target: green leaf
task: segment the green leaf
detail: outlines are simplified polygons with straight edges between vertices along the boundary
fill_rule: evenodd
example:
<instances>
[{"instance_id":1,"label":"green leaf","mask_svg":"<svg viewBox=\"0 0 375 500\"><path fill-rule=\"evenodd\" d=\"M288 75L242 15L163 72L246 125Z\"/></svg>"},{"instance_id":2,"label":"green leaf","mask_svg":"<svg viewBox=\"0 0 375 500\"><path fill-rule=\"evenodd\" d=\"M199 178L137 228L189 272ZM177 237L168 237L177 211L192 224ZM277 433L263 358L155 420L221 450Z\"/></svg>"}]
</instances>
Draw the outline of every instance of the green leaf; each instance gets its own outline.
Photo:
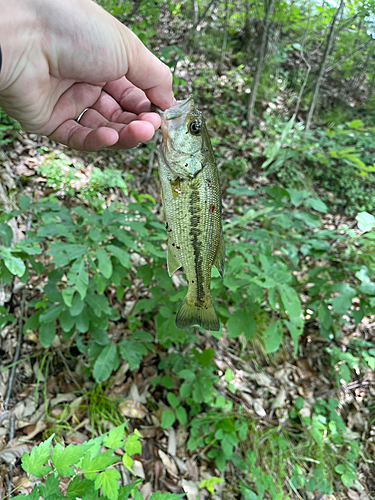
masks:
<instances>
[{"instance_id":1,"label":"green leaf","mask_svg":"<svg viewBox=\"0 0 375 500\"><path fill-rule=\"evenodd\" d=\"M113 245L107 245L106 247L109 253L117 258L121 265L125 268L130 268L131 264L129 258L129 254L125 251L120 248Z\"/></svg>"},{"instance_id":2,"label":"green leaf","mask_svg":"<svg viewBox=\"0 0 375 500\"><path fill-rule=\"evenodd\" d=\"M22 259L11 254L11 252L5 252L9 248L3 248L3 257L4 263L8 270L14 275L16 275L21 278L25 272L26 268L26 266Z\"/></svg>"},{"instance_id":3,"label":"green leaf","mask_svg":"<svg viewBox=\"0 0 375 500\"><path fill-rule=\"evenodd\" d=\"M111 312L111 308L110 310L108 303L108 299L104 296L91 293L89 293L86 298L86 301L94 312L95 312L96 316L100 317L104 313L106 314Z\"/></svg>"},{"instance_id":4,"label":"green leaf","mask_svg":"<svg viewBox=\"0 0 375 500\"><path fill-rule=\"evenodd\" d=\"M182 378L187 381L191 382L192 381L196 378L194 371L188 369L184 369L180 371L176 374L181 378ZM172 382L172 386L173 388L173 384Z\"/></svg>"},{"instance_id":5,"label":"green leaf","mask_svg":"<svg viewBox=\"0 0 375 500\"><path fill-rule=\"evenodd\" d=\"M213 349L205 349L198 357L199 364L203 366L207 366L211 361L214 357L214 353Z\"/></svg>"},{"instance_id":6,"label":"green leaf","mask_svg":"<svg viewBox=\"0 0 375 500\"><path fill-rule=\"evenodd\" d=\"M108 284L108 280L104 278L101 274L97 273L94 276L94 282L95 282L97 286L96 290L99 295L102 295L104 292ZM122 297L120 298L117 297L118 301L120 301Z\"/></svg>"},{"instance_id":7,"label":"green leaf","mask_svg":"<svg viewBox=\"0 0 375 500\"><path fill-rule=\"evenodd\" d=\"M95 489L102 488L102 494L106 496L110 500L117 500L118 496L119 487L119 483L117 480L121 478L120 474L117 470L113 469L107 469L98 475L95 481Z\"/></svg>"},{"instance_id":8,"label":"green leaf","mask_svg":"<svg viewBox=\"0 0 375 500\"><path fill-rule=\"evenodd\" d=\"M242 308L234 311L228 320L226 326L228 334L229 339L235 338L239 336L243 333L245 334L247 340L250 340L253 336L255 332L255 321L251 313L249 313L246 309Z\"/></svg>"},{"instance_id":9,"label":"green leaf","mask_svg":"<svg viewBox=\"0 0 375 500\"><path fill-rule=\"evenodd\" d=\"M179 399L176 397L174 393L170 392L168 392L167 395L167 400L169 404L172 408L176 408L180 403Z\"/></svg>"},{"instance_id":10,"label":"green leaf","mask_svg":"<svg viewBox=\"0 0 375 500\"><path fill-rule=\"evenodd\" d=\"M40 310L39 310L31 316L28 319L25 323L23 327L23 333L26 333L28 329L32 330L36 330L38 327L40 323L39 322L39 318L41 314L44 311Z\"/></svg>"},{"instance_id":11,"label":"green leaf","mask_svg":"<svg viewBox=\"0 0 375 500\"><path fill-rule=\"evenodd\" d=\"M109 344L110 340L106 331L100 329L96 329L92 328L90 332L92 337L95 342L101 346L105 346Z\"/></svg>"},{"instance_id":12,"label":"green leaf","mask_svg":"<svg viewBox=\"0 0 375 500\"><path fill-rule=\"evenodd\" d=\"M2 240L2 244L5 246L10 247L12 242L13 237L13 233L12 228L7 224L4 223L0 224L0 237Z\"/></svg>"},{"instance_id":13,"label":"green leaf","mask_svg":"<svg viewBox=\"0 0 375 500\"><path fill-rule=\"evenodd\" d=\"M294 289L289 286L285 284L277 286L283 306L285 310L292 322L296 319L300 321L302 312L301 303L297 293Z\"/></svg>"},{"instance_id":14,"label":"green leaf","mask_svg":"<svg viewBox=\"0 0 375 500\"><path fill-rule=\"evenodd\" d=\"M305 196L306 192L307 191L301 191L291 188L287 188L286 190L288 193L290 197L290 199L292 203L295 207L298 207L301 203Z\"/></svg>"},{"instance_id":15,"label":"green leaf","mask_svg":"<svg viewBox=\"0 0 375 500\"><path fill-rule=\"evenodd\" d=\"M342 464L337 464L339 465L335 466L334 470L339 474L343 474L345 471L345 466Z\"/></svg>"},{"instance_id":16,"label":"green leaf","mask_svg":"<svg viewBox=\"0 0 375 500\"><path fill-rule=\"evenodd\" d=\"M186 425L188 418L187 413L184 407L180 406L178 406L175 410L176 415L177 419L181 425Z\"/></svg>"},{"instance_id":17,"label":"green leaf","mask_svg":"<svg viewBox=\"0 0 375 500\"><path fill-rule=\"evenodd\" d=\"M64 332L69 332L72 328L75 323L75 318L71 316L69 310L64 310L66 311L63 311L60 317L60 323L61 327Z\"/></svg>"},{"instance_id":18,"label":"green leaf","mask_svg":"<svg viewBox=\"0 0 375 500\"><path fill-rule=\"evenodd\" d=\"M161 422L161 427L164 429L166 429L172 426L175 421L176 418L175 415L172 410L168 409L165 409L162 415Z\"/></svg>"},{"instance_id":19,"label":"green leaf","mask_svg":"<svg viewBox=\"0 0 375 500\"><path fill-rule=\"evenodd\" d=\"M345 363L341 363L339 367L340 378L344 380L347 384L350 380L350 376L351 377L350 371L348 367Z\"/></svg>"},{"instance_id":20,"label":"green leaf","mask_svg":"<svg viewBox=\"0 0 375 500\"><path fill-rule=\"evenodd\" d=\"M285 320L283 320L284 323L290 332L293 343L294 348L293 349L293 356L296 356L298 351L298 338L303 332L303 320L300 320L300 324L293 323L289 321Z\"/></svg>"},{"instance_id":21,"label":"green leaf","mask_svg":"<svg viewBox=\"0 0 375 500\"><path fill-rule=\"evenodd\" d=\"M80 296L77 294L78 295L74 295L72 302L72 307L71 305L70 312L71 316L75 317L79 315L82 311L84 307L84 303Z\"/></svg>"},{"instance_id":22,"label":"green leaf","mask_svg":"<svg viewBox=\"0 0 375 500\"><path fill-rule=\"evenodd\" d=\"M127 486L120 486L118 500L128 500L128 498L132 491L133 490L141 483L142 483L143 479L139 478L141 479L137 479L135 482L125 485ZM123 465L127 468L125 464Z\"/></svg>"},{"instance_id":23,"label":"green leaf","mask_svg":"<svg viewBox=\"0 0 375 500\"><path fill-rule=\"evenodd\" d=\"M55 323L53 322L49 322L51 323L43 323L40 325L39 332L39 340L42 345L44 348L48 348L52 343L55 337L56 332L55 327Z\"/></svg>"},{"instance_id":24,"label":"green leaf","mask_svg":"<svg viewBox=\"0 0 375 500\"><path fill-rule=\"evenodd\" d=\"M88 488L92 485L92 481L89 480L84 478L82 480L80 476L76 476L71 480L69 484L66 492L66 496L69 497L83 498Z\"/></svg>"},{"instance_id":25,"label":"green leaf","mask_svg":"<svg viewBox=\"0 0 375 500\"><path fill-rule=\"evenodd\" d=\"M48 473L48 472L53 469L49 466L43 466L47 461L50 457L50 448L51 444L54 434L47 440L32 448L30 455L26 453L23 454L21 461L23 469L30 474L37 477L40 477Z\"/></svg>"},{"instance_id":26,"label":"green leaf","mask_svg":"<svg viewBox=\"0 0 375 500\"><path fill-rule=\"evenodd\" d=\"M367 212L360 212L356 217L356 219L358 223L358 227L361 231L366 232L370 232L375 224L375 217Z\"/></svg>"},{"instance_id":27,"label":"green leaf","mask_svg":"<svg viewBox=\"0 0 375 500\"><path fill-rule=\"evenodd\" d=\"M64 302L68 307L72 307L72 302L75 291L75 288L67 288L62 290L62 297L64 301Z\"/></svg>"},{"instance_id":28,"label":"green leaf","mask_svg":"<svg viewBox=\"0 0 375 500\"><path fill-rule=\"evenodd\" d=\"M363 126L363 124L361 120L357 119L358 120L354 120L349 123L348 122L348 127L356 129L361 129Z\"/></svg>"},{"instance_id":29,"label":"green leaf","mask_svg":"<svg viewBox=\"0 0 375 500\"><path fill-rule=\"evenodd\" d=\"M64 308L64 304L57 304L45 310L40 316L40 323L44 322L49 323L55 320L60 314Z\"/></svg>"},{"instance_id":30,"label":"green leaf","mask_svg":"<svg viewBox=\"0 0 375 500\"><path fill-rule=\"evenodd\" d=\"M352 300L356 295L356 291L352 287L346 283L342 288L342 293L333 299L332 303L333 309L337 314L345 314L351 306Z\"/></svg>"},{"instance_id":31,"label":"green leaf","mask_svg":"<svg viewBox=\"0 0 375 500\"><path fill-rule=\"evenodd\" d=\"M101 273L105 278L109 279L112 275L113 269L111 261L106 251L102 248L98 248L96 252L96 255L98 259L98 267Z\"/></svg>"},{"instance_id":32,"label":"green leaf","mask_svg":"<svg viewBox=\"0 0 375 500\"><path fill-rule=\"evenodd\" d=\"M64 477L69 477L74 475L75 473L73 469L69 466L76 464L82 457L85 454L87 447L82 445L78 446L71 444L64 449L63 450L60 444L56 444L52 454L52 463L59 474Z\"/></svg>"},{"instance_id":33,"label":"green leaf","mask_svg":"<svg viewBox=\"0 0 375 500\"><path fill-rule=\"evenodd\" d=\"M112 372L114 368L114 364L116 357L117 352L117 348L114 344L106 345L94 363L93 376L96 382L102 382L108 379Z\"/></svg>"},{"instance_id":34,"label":"green leaf","mask_svg":"<svg viewBox=\"0 0 375 500\"><path fill-rule=\"evenodd\" d=\"M304 222L307 226L312 227L317 227L319 224L320 220L319 216L316 215L311 213L305 212L295 212L294 215L295 218L300 220Z\"/></svg>"},{"instance_id":35,"label":"green leaf","mask_svg":"<svg viewBox=\"0 0 375 500\"><path fill-rule=\"evenodd\" d=\"M80 295L82 300L86 297L89 280L88 271L86 267L86 263L84 257L83 257L76 260L71 267L70 271L67 275L67 284L70 286L74 286L77 291L78 291Z\"/></svg>"},{"instance_id":36,"label":"green leaf","mask_svg":"<svg viewBox=\"0 0 375 500\"><path fill-rule=\"evenodd\" d=\"M150 498L149 500L178 500L186 495L185 494L174 494L166 492L167 493L163 493L159 491L153 493Z\"/></svg>"},{"instance_id":37,"label":"green leaf","mask_svg":"<svg viewBox=\"0 0 375 500\"><path fill-rule=\"evenodd\" d=\"M359 289L361 292L366 294L367 295L375 295L375 283L371 282L364 282L360 285Z\"/></svg>"},{"instance_id":38,"label":"green leaf","mask_svg":"<svg viewBox=\"0 0 375 500\"><path fill-rule=\"evenodd\" d=\"M141 360L142 360L143 356L147 354L147 348L142 344L130 341L124 340L119 343L120 354L122 358L129 363L130 370L134 370L139 368Z\"/></svg>"},{"instance_id":39,"label":"green leaf","mask_svg":"<svg viewBox=\"0 0 375 500\"><path fill-rule=\"evenodd\" d=\"M91 311L89 307L85 307L80 315L76 317L75 324L78 331L82 333L86 333L88 331L90 322L90 311Z\"/></svg>"},{"instance_id":40,"label":"green leaf","mask_svg":"<svg viewBox=\"0 0 375 500\"><path fill-rule=\"evenodd\" d=\"M88 479L93 480L97 477L96 473L102 470L107 468L118 460L118 457L113 456L113 451L108 449L108 451L91 459L90 453L86 453L83 458L81 466L83 472ZM100 448L100 442L99 445Z\"/></svg>"},{"instance_id":41,"label":"green leaf","mask_svg":"<svg viewBox=\"0 0 375 500\"><path fill-rule=\"evenodd\" d=\"M142 452L142 445L140 441L139 440L139 436L135 434L131 434L127 439L125 445L125 452L129 455L141 454Z\"/></svg>"},{"instance_id":42,"label":"green leaf","mask_svg":"<svg viewBox=\"0 0 375 500\"><path fill-rule=\"evenodd\" d=\"M95 228L91 228L89 232L89 237L92 241L97 242L101 241L102 237L101 233Z\"/></svg>"},{"instance_id":43,"label":"green leaf","mask_svg":"<svg viewBox=\"0 0 375 500\"><path fill-rule=\"evenodd\" d=\"M347 487L351 486L353 483L353 477L351 475L344 473L341 477L342 483Z\"/></svg>"},{"instance_id":44,"label":"green leaf","mask_svg":"<svg viewBox=\"0 0 375 500\"><path fill-rule=\"evenodd\" d=\"M308 198L304 203L306 208L310 207L315 210L322 213L327 213L328 209L326 204L324 202L317 198Z\"/></svg>"},{"instance_id":45,"label":"green leaf","mask_svg":"<svg viewBox=\"0 0 375 500\"><path fill-rule=\"evenodd\" d=\"M20 209L24 212L28 209L31 201L29 197L24 195L21 195L19 198L19 203Z\"/></svg>"},{"instance_id":46,"label":"green leaf","mask_svg":"<svg viewBox=\"0 0 375 500\"><path fill-rule=\"evenodd\" d=\"M105 436L103 440L103 444L108 448L110 448L114 449L121 448L124 444L124 435L125 423L121 425L114 428L110 430L109 434Z\"/></svg>"},{"instance_id":47,"label":"green leaf","mask_svg":"<svg viewBox=\"0 0 375 500\"><path fill-rule=\"evenodd\" d=\"M321 324L324 328L324 329L328 331L331 327L332 323L332 318L329 310L325 302L321 302L318 311L318 319Z\"/></svg>"},{"instance_id":48,"label":"green leaf","mask_svg":"<svg viewBox=\"0 0 375 500\"><path fill-rule=\"evenodd\" d=\"M267 329L263 334L265 346L265 350L267 354L277 351L280 346L282 338L282 323L279 319L269 325Z\"/></svg>"},{"instance_id":49,"label":"green leaf","mask_svg":"<svg viewBox=\"0 0 375 500\"><path fill-rule=\"evenodd\" d=\"M124 453L122 457L122 462L125 468L130 472L134 474L134 473L131 468L134 463L134 460L126 453Z\"/></svg>"},{"instance_id":50,"label":"green leaf","mask_svg":"<svg viewBox=\"0 0 375 500\"><path fill-rule=\"evenodd\" d=\"M71 244L65 243L53 243L50 245L50 249L46 254L53 256L53 261L57 267L62 267L66 266L71 262L81 258L87 253L87 247L83 245Z\"/></svg>"},{"instance_id":51,"label":"green leaf","mask_svg":"<svg viewBox=\"0 0 375 500\"><path fill-rule=\"evenodd\" d=\"M243 484L245 483L241 483L241 492L243 496L244 500L259 500L259 496L254 493L251 489Z\"/></svg>"},{"instance_id":52,"label":"green leaf","mask_svg":"<svg viewBox=\"0 0 375 500\"><path fill-rule=\"evenodd\" d=\"M41 483L39 485L39 492L41 497L45 500L54 500L62 497L61 492L57 489L60 484L59 478L53 475L50 475L45 478L45 484Z\"/></svg>"}]
</instances>

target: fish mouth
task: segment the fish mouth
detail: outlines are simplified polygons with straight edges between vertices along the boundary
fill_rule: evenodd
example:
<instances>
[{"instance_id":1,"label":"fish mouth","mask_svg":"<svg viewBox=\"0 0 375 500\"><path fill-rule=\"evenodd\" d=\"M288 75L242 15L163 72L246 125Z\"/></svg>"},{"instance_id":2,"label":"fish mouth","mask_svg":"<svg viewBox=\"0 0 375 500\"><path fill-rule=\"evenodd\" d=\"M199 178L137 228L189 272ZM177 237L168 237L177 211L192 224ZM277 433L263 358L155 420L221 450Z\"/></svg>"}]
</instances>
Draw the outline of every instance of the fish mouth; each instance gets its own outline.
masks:
<instances>
[{"instance_id":1,"label":"fish mouth","mask_svg":"<svg viewBox=\"0 0 375 500\"><path fill-rule=\"evenodd\" d=\"M189 97L182 101L177 103L176 105L168 109L164 112L164 119L167 121L173 120L185 115L190 111L192 103L193 103L193 97L191 94Z\"/></svg>"}]
</instances>

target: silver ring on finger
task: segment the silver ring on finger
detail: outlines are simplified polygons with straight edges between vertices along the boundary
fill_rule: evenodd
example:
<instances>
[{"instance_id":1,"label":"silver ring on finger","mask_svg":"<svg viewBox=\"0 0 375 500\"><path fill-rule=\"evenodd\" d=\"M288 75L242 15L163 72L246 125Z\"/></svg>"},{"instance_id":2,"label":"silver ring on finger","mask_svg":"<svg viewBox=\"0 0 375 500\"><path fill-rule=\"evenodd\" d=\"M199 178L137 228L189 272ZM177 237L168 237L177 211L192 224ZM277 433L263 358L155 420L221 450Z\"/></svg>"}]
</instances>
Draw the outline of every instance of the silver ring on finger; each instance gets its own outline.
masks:
<instances>
[{"instance_id":1,"label":"silver ring on finger","mask_svg":"<svg viewBox=\"0 0 375 500\"><path fill-rule=\"evenodd\" d=\"M78 124L79 123L85 113L89 108L85 108L79 115L77 119L75 120Z\"/></svg>"}]
</instances>

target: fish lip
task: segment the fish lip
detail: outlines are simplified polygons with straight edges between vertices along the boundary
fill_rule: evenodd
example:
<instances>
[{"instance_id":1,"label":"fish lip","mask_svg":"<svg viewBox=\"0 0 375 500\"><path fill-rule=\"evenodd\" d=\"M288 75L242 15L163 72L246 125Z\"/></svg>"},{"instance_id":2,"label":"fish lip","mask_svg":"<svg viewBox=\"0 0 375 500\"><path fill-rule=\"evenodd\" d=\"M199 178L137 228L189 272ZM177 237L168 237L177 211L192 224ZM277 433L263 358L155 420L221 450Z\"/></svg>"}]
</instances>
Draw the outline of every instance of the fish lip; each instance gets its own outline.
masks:
<instances>
[{"instance_id":1,"label":"fish lip","mask_svg":"<svg viewBox=\"0 0 375 500\"><path fill-rule=\"evenodd\" d=\"M190 110L193 99L193 95L190 95L189 97L184 100L177 103L176 105L169 108L164 112L164 119L167 121L175 119L183 115L184 115Z\"/></svg>"}]
</instances>

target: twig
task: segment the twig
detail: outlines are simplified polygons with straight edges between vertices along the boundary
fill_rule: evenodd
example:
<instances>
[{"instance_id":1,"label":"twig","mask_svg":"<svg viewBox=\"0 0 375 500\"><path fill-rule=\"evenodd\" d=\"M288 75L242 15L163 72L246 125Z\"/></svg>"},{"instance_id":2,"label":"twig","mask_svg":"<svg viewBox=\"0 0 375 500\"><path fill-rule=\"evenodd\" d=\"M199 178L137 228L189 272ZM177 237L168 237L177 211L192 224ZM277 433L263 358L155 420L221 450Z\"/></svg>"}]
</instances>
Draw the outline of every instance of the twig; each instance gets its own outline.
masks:
<instances>
[{"instance_id":1,"label":"twig","mask_svg":"<svg viewBox=\"0 0 375 500\"><path fill-rule=\"evenodd\" d=\"M11 392L16 370L17 364L21 349L22 339L23 320L25 300L25 290L23 290L22 293L20 307L20 314L19 323L17 344L12 366L8 381L8 385L6 394L4 402L4 409L7 410L8 408Z\"/></svg>"},{"instance_id":2,"label":"twig","mask_svg":"<svg viewBox=\"0 0 375 500\"><path fill-rule=\"evenodd\" d=\"M20 308L20 312L18 330L18 334L16 350L14 356L13 361L13 365L11 369L8 381L8 385L6 394L4 402L4 408L7 412L9 403L12 390L13 383L16 371L17 363L18 359L20 355L23 335L22 331L23 329L23 321L25 308L26 292L24 288L21 295ZM8 495L7 496L11 497L12 493L12 480L13 464L10 464L9 469L9 476L6 477ZM14 439L15 429L15 416L11 415L10 421L9 440ZM26 232L30 230L31 222L31 214L30 212L26 228ZM27 233L24 238L27 239Z\"/></svg>"}]
</instances>

